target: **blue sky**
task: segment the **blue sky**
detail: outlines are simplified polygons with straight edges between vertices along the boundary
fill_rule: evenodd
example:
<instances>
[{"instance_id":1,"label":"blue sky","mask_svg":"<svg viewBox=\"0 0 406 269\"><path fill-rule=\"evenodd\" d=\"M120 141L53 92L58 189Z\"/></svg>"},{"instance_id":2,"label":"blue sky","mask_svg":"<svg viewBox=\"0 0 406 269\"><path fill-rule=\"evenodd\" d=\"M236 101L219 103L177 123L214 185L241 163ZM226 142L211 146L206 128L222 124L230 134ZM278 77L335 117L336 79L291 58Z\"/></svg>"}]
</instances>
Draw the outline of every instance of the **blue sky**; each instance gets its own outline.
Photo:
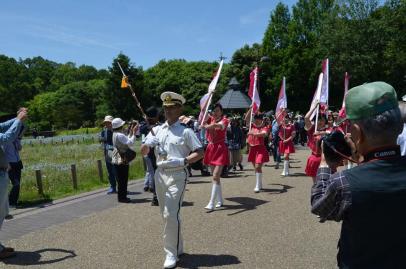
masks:
<instances>
[{"instance_id":1,"label":"blue sky","mask_svg":"<svg viewBox=\"0 0 406 269\"><path fill-rule=\"evenodd\" d=\"M0 2L0 53L14 58L40 56L61 63L71 61L79 65L83 64L92 65L98 68L106 68L111 64L112 60L120 51L129 56L136 65L145 69L154 65L161 59L183 58L189 61L204 60L210 61L217 60L221 51L230 60L233 52L244 45L261 41L271 13L278 1L254 0L207 0L203 1L183 0L176 1L104 0L5 0ZM283 2L290 6L296 2L290 0Z\"/></svg>"}]
</instances>

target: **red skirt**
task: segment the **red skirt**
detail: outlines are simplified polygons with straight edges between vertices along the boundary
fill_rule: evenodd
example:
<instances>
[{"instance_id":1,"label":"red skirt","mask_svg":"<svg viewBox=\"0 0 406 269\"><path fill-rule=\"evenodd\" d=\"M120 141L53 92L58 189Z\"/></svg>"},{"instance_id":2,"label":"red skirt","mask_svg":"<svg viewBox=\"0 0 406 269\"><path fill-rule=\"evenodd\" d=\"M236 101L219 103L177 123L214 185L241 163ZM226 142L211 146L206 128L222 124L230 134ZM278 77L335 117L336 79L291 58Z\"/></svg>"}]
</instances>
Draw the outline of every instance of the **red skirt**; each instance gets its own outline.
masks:
<instances>
[{"instance_id":1,"label":"red skirt","mask_svg":"<svg viewBox=\"0 0 406 269\"><path fill-rule=\"evenodd\" d=\"M255 146L250 146L248 158L248 162L251 162L256 164L260 164L265 163L269 161L269 154L264 145L257 145Z\"/></svg>"},{"instance_id":2,"label":"red skirt","mask_svg":"<svg viewBox=\"0 0 406 269\"><path fill-rule=\"evenodd\" d=\"M306 175L312 177L316 177L317 175L317 171L321 161L321 156L317 156L313 154L311 154L308 159L307 162L307 164L305 170Z\"/></svg>"},{"instance_id":3,"label":"red skirt","mask_svg":"<svg viewBox=\"0 0 406 269\"><path fill-rule=\"evenodd\" d=\"M214 166L228 166L230 161L229 160L229 152L227 147L225 143L219 143L215 144L208 144L208 145L205 152L204 159L203 161L205 165Z\"/></svg>"},{"instance_id":4,"label":"red skirt","mask_svg":"<svg viewBox=\"0 0 406 269\"><path fill-rule=\"evenodd\" d=\"M283 141L279 141L279 152L281 155L287 153L295 153L295 149L294 146L293 141L290 141L286 143L283 143Z\"/></svg>"}]
</instances>

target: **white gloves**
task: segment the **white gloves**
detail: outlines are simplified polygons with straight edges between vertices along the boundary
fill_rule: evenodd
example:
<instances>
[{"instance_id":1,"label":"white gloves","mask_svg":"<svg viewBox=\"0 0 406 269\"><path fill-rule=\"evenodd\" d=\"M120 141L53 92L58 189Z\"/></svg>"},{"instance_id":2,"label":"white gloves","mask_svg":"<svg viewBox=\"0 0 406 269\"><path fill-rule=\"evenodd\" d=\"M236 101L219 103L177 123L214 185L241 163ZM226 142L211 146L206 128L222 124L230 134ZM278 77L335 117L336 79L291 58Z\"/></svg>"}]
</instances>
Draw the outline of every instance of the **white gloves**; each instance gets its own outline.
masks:
<instances>
[{"instance_id":1,"label":"white gloves","mask_svg":"<svg viewBox=\"0 0 406 269\"><path fill-rule=\"evenodd\" d=\"M184 158L176 158L174 157L168 160L157 162L157 166L161 168L174 168L181 167L185 165Z\"/></svg>"},{"instance_id":2,"label":"white gloves","mask_svg":"<svg viewBox=\"0 0 406 269\"><path fill-rule=\"evenodd\" d=\"M150 147L154 147L158 145L159 143L159 141L157 137L155 136L149 135L151 136L147 136L144 142L144 144Z\"/></svg>"}]
</instances>

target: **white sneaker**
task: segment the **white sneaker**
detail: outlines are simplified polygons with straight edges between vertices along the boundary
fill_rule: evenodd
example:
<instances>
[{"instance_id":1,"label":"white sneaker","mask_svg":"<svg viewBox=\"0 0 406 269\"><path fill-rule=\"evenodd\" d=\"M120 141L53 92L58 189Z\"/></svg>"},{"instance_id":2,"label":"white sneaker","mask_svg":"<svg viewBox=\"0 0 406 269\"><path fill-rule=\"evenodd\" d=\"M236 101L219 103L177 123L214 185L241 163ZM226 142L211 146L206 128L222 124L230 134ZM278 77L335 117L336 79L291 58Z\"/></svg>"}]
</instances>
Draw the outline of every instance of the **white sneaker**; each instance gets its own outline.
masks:
<instances>
[{"instance_id":1,"label":"white sneaker","mask_svg":"<svg viewBox=\"0 0 406 269\"><path fill-rule=\"evenodd\" d=\"M219 208L223 206L223 203L221 202L217 202L215 206L215 208Z\"/></svg>"},{"instance_id":2,"label":"white sneaker","mask_svg":"<svg viewBox=\"0 0 406 269\"><path fill-rule=\"evenodd\" d=\"M214 204L212 203L210 203L204 208L209 211L213 211L214 209Z\"/></svg>"},{"instance_id":3,"label":"white sneaker","mask_svg":"<svg viewBox=\"0 0 406 269\"><path fill-rule=\"evenodd\" d=\"M259 187L255 187L254 190L255 193L259 193L260 192L260 188Z\"/></svg>"},{"instance_id":4,"label":"white sneaker","mask_svg":"<svg viewBox=\"0 0 406 269\"><path fill-rule=\"evenodd\" d=\"M167 255L164 263L164 268L167 269L174 268L176 267L177 259L175 256L171 255Z\"/></svg>"}]
</instances>

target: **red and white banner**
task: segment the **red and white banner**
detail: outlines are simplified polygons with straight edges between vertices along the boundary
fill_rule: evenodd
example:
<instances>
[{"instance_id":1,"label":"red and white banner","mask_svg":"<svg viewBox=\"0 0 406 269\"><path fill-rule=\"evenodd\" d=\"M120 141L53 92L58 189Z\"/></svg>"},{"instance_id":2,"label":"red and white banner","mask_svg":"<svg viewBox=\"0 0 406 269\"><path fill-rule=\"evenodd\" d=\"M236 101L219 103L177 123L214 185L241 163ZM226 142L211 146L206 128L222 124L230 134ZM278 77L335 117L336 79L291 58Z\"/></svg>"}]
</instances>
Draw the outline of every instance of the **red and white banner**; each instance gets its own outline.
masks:
<instances>
[{"instance_id":1,"label":"red and white banner","mask_svg":"<svg viewBox=\"0 0 406 269\"><path fill-rule=\"evenodd\" d=\"M329 90L329 59L327 58L328 59L323 60L322 66L323 80L320 96L319 102L322 104L326 105L328 108Z\"/></svg>"},{"instance_id":2,"label":"red and white banner","mask_svg":"<svg viewBox=\"0 0 406 269\"><path fill-rule=\"evenodd\" d=\"M200 125L204 122L207 117L208 109L210 105L212 98L212 96L216 88L221 72L224 60L221 60L220 63L219 67L214 76L208 88L208 92L201 98L200 102L200 106L201 110L199 116L198 121Z\"/></svg>"},{"instance_id":3,"label":"red and white banner","mask_svg":"<svg viewBox=\"0 0 406 269\"><path fill-rule=\"evenodd\" d=\"M258 89L258 67L256 67L250 74L250 85L248 94L252 101L252 113L256 114L259 109L260 105L260 99Z\"/></svg>"},{"instance_id":4,"label":"red and white banner","mask_svg":"<svg viewBox=\"0 0 406 269\"><path fill-rule=\"evenodd\" d=\"M286 80L284 76L282 82L281 87L279 93L278 101L275 112L277 122L279 123L282 122L286 115L287 102L286 89Z\"/></svg>"},{"instance_id":5,"label":"red and white banner","mask_svg":"<svg viewBox=\"0 0 406 269\"><path fill-rule=\"evenodd\" d=\"M339 117L341 118L345 118L346 116L345 102L345 98L348 92L349 84L349 76L347 72L345 73L344 90L344 95L342 105L342 107L339 112Z\"/></svg>"}]
</instances>

